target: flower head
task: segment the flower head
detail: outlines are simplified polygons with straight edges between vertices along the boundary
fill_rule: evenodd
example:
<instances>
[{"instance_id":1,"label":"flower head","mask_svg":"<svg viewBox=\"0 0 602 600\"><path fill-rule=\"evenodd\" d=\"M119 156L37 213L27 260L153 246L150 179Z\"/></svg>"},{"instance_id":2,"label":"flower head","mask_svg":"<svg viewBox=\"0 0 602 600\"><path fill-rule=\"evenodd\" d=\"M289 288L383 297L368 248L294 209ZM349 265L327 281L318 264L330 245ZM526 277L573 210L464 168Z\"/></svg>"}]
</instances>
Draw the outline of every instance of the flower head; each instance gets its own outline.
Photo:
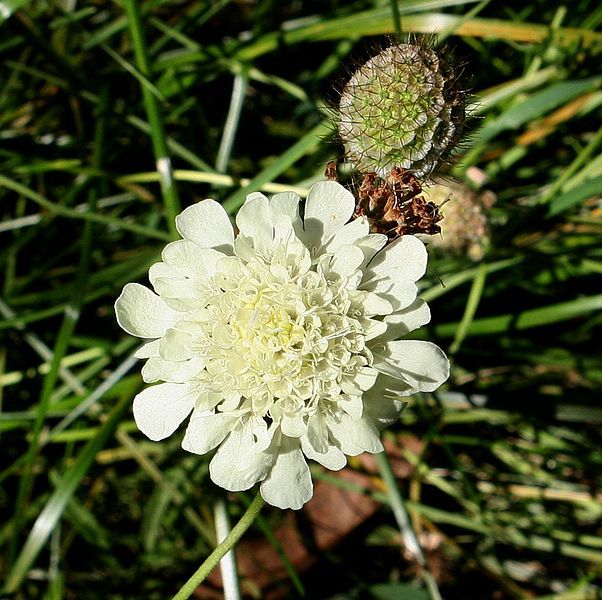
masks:
<instances>
[{"instance_id":1,"label":"flower head","mask_svg":"<svg viewBox=\"0 0 602 600\"><path fill-rule=\"evenodd\" d=\"M157 441L171 435L191 413L182 445L189 452L204 454L217 448L210 464L211 480L230 491L246 490L260 481L263 498L273 506L298 509L312 497L313 489L306 457L334 470L344 467L347 455L382 451L379 429L398 416L404 395L436 389L448 377L449 363L440 348L428 342L397 339L430 320L428 306L417 297L416 281L424 274L427 258L423 243L408 235L388 245L386 235L370 234L366 218L350 221L355 206L353 195L336 182L315 183L308 194L303 219L300 215L300 197L291 192L277 194L269 200L260 193L250 194L236 217L237 236L224 209L214 200L205 200L186 209L175 221L183 239L166 245L160 262L150 267L149 278L155 292L134 282L126 285L116 304L117 321L129 334L150 340L136 354L147 361L141 372L146 383L162 382L142 390L133 401L136 425L150 438Z\"/></svg>"},{"instance_id":2,"label":"flower head","mask_svg":"<svg viewBox=\"0 0 602 600\"><path fill-rule=\"evenodd\" d=\"M412 171L418 177L431 174L456 145L464 119L465 99L453 71L441 55L424 45L405 43L388 47L361 66L354 72L342 93L339 105L339 134L344 144L348 160L362 173L374 172L384 178L394 166Z\"/></svg>"}]
</instances>

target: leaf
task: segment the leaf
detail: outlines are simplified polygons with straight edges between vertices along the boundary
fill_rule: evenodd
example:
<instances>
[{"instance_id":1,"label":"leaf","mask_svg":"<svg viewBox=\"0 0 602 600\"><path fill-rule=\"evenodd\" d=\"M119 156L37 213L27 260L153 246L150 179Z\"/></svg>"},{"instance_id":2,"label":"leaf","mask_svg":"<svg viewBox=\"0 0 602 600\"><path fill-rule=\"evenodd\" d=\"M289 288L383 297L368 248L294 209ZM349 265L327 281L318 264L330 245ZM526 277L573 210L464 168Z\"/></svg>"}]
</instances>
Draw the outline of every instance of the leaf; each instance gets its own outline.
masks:
<instances>
[{"instance_id":1,"label":"leaf","mask_svg":"<svg viewBox=\"0 0 602 600\"><path fill-rule=\"evenodd\" d=\"M97 453L105 444L114 431L131 402L130 395L123 398L100 428L96 436L90 440L82 450L73 465L58 482L57 486L39 515L7 579L5 591L10 594L17 590L63 514L67 505L95 458Z\"/></svg>"},{"instance_id":2,"label":"leaf","mask_svg":"<svg viewBox=\"0 0 602 600\"><path fill-rule=\"evenodd\" d=\"M30 0L2 0L0 3L0 25L5 21L10 18L13 13L20 8L29 3Z\"/></svg>"},{"instance_id":3,"label":"leaf","mask_svg":"<svg viewBox=\"0 0 602 600\"><path fill-rule=\"evenodd\" d=\"M548 216L555 216L571 208L586 199L602 194L602 175L588 180L574 188L558 196L551 201L548 211Z\"/></svg>"},{"instance_id":4,"label":"leaf","mask_svg":"<svg viewBox=\"0 0 602 600\"><path fill-rule=\"evenodd\" d=\"M389 584L375 584L369 588L371 594L376 600L429 600L430 596L426 590L414 586L410 584L396 583Z\"/></svg>"}]
</instances>

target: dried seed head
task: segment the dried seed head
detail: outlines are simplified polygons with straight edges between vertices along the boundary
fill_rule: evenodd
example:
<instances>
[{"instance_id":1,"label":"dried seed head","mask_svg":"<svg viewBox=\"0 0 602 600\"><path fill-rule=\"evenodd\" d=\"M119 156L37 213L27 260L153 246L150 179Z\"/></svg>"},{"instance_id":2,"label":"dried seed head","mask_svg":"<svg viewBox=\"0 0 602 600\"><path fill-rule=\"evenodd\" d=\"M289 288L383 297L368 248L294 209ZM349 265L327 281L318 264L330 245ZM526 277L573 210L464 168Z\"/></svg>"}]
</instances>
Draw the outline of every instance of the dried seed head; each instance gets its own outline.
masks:
<instances>
[{"instance_id":1,"label":"dried seed head","mask_svg":"<svg viewBox=\"0 0 602 600\"><path fill-rule=\"evenodd\" d=\"M448 64L434 51L422 45L404 43L388 47L357 69L346 85L340 99L339 110L340 114L339 133L345 147L347 159L362 173L375 172L383 178L395 167L411 170L418 178L432 174L440 162L447 157L458 141L465 115L464 93L458 87L457 80Z\"/></svg>"},{"instance_id":2,"label":"dried seed head","mask_svg":"<svg viewBox=\"0 0 602 600\"><path fill-rule=\"evenodd\" d=\"M416 234L434 235L441 232L438 222L443 218L439 212L439 208L435 203L427 201L422 195L422 186L415 176L411 172L395 166L386 178L377 177L375 173L365 174L357 194L354 218L362 216L367 218L371 233L383 233L392 241L403 235Z\"/></svg>"},{"instance_id":3,"label":"dried seed head","mask_svg":"<svg viewBox=\"0 0 602 600\"><path fill-rule=\"evenodd\" d=\"M475 192L462 183L451 180L444 181L436 180L428 189L425 194L431 202L439 204L444 218L441 236L429 237L429 242L433 247L456 254L464 254L475 261L482 260L490 240L490 229L488 213L496 200L495 194L490 191Z\"/></svg>"}]
</instances>

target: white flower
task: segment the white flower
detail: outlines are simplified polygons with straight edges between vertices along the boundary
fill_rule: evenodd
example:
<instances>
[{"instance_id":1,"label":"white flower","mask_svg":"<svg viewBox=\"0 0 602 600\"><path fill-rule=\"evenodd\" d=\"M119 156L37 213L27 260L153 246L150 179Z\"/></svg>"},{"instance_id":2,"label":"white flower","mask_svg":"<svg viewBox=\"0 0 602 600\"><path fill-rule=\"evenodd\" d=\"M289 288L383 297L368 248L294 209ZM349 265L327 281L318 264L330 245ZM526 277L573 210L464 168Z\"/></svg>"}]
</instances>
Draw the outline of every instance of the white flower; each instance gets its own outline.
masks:
<instances>
[{"instance_id":1,"label":"white flower","mask_svg":"<svg viewBox=\"0 0 602 600\"><path fill-rule=\"evenodd\" d=\"M378 430L398 417L403 397L419 391L433 391L449 377L449 363L441 349L429 342L396 339L430 321L428 306L418 297L415 282L424 274L428 257L422 241L407 235L386 246L386 236L368 233L368 222L363 218L350 221L355 203L352 194L333 181L316 183L309 192L302 220L299 209L300 197L291 192L277 194L270 200L258 193L250 194L236 217L237 237L223 207L209 199L188 208L175 220L183 239L166 245L161 261L150 268L149 277L155 292L134 282L126 285L115 306L119 325L131 335L151 339L135 355L148 360L141 371L145 382L162 382L139 393L134 400L134 416L139 429L154 441L170 436L192 412L181 446L192 453L204 454L218 448L210 463L210 476L216 484L230 491L246 490L261 481L260 492L268 503L283 508L299 508L312 497L313 487L306 457L336 471L346 465L346 456L383 450Z\"/></svg>"}]
</instances>

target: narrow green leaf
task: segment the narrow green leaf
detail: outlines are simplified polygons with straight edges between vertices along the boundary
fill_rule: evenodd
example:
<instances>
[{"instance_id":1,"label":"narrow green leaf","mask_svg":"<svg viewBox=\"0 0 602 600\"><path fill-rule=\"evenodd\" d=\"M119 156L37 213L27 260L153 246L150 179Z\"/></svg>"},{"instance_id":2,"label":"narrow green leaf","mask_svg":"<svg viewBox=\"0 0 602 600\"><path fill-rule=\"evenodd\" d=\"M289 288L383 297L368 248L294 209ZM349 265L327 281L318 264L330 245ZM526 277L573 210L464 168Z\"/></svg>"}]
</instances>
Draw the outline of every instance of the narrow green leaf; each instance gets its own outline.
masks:
<instances>
[{"instance_id":1,"label":"narrow green leaf","mask_svg":"<svg viewBox=\"0 0 602 600\"><path fill-rule=\"evenodd\" d=\"M555 216L575 206L584 200L602 194L602 176L598 176L586 181L577 187L555 197L550 203L548 211L548 216Z\"/></svg>"},{"instance_id":2,"label":"narrow green leaf","mask_svg":"<svg viewBox=\"0 0 602 600\"><path fill-rule=\"evenodd\" d=\"M13 593L20 587L28 572L62 515L69 501L94 460L97 453L106 443L114 431L130 404L131 400L129 396L124 396L114 409L109 417L101 427L96 435L81 451L72 467L63 476L38 517L11 571L8 576L5 588L5 593Z\"/></svg>"}]
</instances>

